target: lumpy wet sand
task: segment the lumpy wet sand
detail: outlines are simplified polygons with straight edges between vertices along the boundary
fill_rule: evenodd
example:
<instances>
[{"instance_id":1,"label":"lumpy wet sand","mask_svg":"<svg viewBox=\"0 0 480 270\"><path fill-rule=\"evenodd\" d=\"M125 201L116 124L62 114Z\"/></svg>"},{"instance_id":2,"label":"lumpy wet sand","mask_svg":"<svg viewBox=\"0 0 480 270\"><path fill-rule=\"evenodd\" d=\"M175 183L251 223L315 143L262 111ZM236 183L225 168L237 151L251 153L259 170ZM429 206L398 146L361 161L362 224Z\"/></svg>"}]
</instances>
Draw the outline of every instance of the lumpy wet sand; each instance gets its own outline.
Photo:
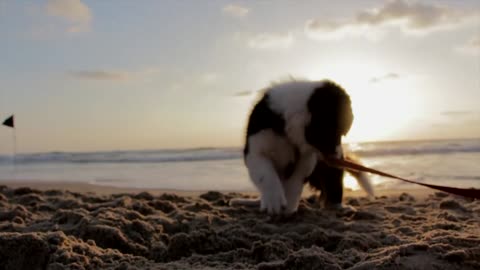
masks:
<instances>
[{"instance_id":1,"label":"lumpy wet sand","mask_svg":"<svg viewBox=\"0 0 480 270\"><path fill-rule=\"evenodd\" d=\"M145 192L106 194L49 189L40 190L24 187L0 186L0 269L368 269L480 269L480 202L440 193L418 196L400 193L369 200L361 197L346 197L344 203L355 208L338 211L321 209L313 196L302 199L298 213L290 217L281 216L271 217L251 207L229 206L229 201L233 198L253 196L251 194L207 192L192 197L173 193L149 193Z\"/></svg>"}]
</instances>

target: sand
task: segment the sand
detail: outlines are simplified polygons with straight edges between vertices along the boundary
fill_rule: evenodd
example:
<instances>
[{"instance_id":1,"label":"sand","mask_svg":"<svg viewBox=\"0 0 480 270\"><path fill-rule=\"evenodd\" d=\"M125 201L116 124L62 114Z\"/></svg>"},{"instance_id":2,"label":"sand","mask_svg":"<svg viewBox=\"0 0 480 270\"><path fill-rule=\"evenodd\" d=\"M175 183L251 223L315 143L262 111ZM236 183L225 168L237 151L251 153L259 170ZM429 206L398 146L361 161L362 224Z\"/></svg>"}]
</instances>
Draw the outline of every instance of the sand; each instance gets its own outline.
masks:
<instances>
[{"instance_id":1,"label":"sand","mask_svg":"<svg viewBox=\"0 0 480 270\"><path fill-rule=\"evenodd\" d=\"M480 269L480 202L440 193L420 191L407 193L393 192L368 200L354 193L347 195L345 203L355 208L339 211L320 209L314 196L303 198L298 213L289 217L281 216L270 217L251 207L229 206L229 199L240 197L250 197L255 195L226 192L191 193L123 191L113 188L113 194L96 187L94 193L77 186L56 186L19 187L14 185L0 186L0 269L265 269Z\"/></svg>"}]
</instances>

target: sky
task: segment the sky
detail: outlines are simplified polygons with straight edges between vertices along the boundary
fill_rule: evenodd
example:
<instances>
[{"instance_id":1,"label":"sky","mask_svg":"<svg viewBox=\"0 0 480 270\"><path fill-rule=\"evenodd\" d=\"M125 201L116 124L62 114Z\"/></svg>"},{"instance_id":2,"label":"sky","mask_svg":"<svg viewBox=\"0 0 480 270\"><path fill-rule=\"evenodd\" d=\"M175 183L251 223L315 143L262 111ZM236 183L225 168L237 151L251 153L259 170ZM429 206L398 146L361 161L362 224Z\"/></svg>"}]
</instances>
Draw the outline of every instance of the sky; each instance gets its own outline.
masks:
<instances>
[{"instance_id":1,"label":"sky","mask_svg":"<svg viewBox=\"0 0 480 270\"><path fill-rule=\"evenodd\" d=\"M274 83L292 78L313 80L330 79L344 87L351 96L355 118L352 129L346 138L346 142L464 138L480 138L480 2L476 0L388 1L365 0L361 1L219 1L170 0L116 1L68 0L28 1L0 0L0 120L15 113L18 152L80 151L213 147L238 147L244 143L247 118L260 90ZM12 153L13 130L3 126L0 130L0 153Z\"/></svg>"}]
</instances>

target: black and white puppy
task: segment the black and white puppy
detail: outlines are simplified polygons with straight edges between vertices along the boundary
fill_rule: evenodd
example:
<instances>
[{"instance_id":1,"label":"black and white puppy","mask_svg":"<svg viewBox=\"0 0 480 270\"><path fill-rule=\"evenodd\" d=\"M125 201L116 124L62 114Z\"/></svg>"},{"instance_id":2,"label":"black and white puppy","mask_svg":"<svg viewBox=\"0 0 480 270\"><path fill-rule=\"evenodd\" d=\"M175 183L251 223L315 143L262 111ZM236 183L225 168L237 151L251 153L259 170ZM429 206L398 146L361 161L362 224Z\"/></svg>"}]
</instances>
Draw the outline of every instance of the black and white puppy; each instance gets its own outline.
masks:
<instances>
[{"instance_id":1,"label":"black and white puppy","mask_svg":"<svg viewBox=\"0 0 480 270\"><path fill-rule=\"evenodd\" d=\"M250 178L261 194L260 201L260 209L272 214L287 213L292 213L297 210L304 184L308 182L313 187L321 191L320 200L324 206L335 207L341 206L343 191L343 170L327 166L322 160L324 156L343 157L342 136L346 135L352 125L353 117L350 98L344 89L331 81L294 81L286 82L272 86L266 90L251 112L248 123L246 141L244 149L244 159ZM353 174L368 193L373 191L365 174ZM235 204L249 204L245 201L238 200Z\"/></svg>"}]
</instances>

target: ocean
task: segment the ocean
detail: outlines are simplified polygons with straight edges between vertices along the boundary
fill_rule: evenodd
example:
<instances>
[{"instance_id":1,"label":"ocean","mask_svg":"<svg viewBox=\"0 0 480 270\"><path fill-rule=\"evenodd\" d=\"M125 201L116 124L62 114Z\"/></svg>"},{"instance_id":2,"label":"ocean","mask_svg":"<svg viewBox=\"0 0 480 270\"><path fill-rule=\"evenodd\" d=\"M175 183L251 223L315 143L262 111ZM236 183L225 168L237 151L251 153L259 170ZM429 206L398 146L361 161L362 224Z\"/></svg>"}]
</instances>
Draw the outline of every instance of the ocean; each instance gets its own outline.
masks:
<instances>
[{"instance_id":1,"label":"ocean","mask_svg":"<svg viewBox=\"0 0 480 270\"><path fill-rule=\"evenodd\" d=\"M14 161L12 156L0 155L0 184L4 181L45 181L78 182L119 187L154 188L187 190L253 191L255 187L250 183L243 161L241 148L199 148L197 149L93 152L59 152L24 154L19 154ZM480 188L480 139L459 140L391 142L361 143L344 145L349 149L361 157L364 164L389 173L421 182L467 188ZM412 188L416 186L393 179L372 176L372 180L377 189ZM354 190L358 189L358 184L348 175L345 179L345 186Z\"/></svg>"}]
</instances>

